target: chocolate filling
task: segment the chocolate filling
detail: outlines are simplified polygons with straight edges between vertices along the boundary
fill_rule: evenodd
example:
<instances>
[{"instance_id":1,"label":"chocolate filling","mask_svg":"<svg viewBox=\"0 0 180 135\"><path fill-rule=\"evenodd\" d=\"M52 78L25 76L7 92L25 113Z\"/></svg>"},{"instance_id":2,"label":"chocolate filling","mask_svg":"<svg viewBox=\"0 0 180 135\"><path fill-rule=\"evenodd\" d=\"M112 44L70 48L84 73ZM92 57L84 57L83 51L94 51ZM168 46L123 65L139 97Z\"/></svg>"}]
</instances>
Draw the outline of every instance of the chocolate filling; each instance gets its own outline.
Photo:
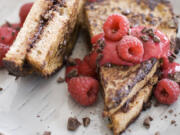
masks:
<instances>
[{"instance_id":1,"label":"chocolate filling","mask_svg":"<svg viewBox=\"0 0 180 135\"><path fill-rule=\"evenodd\" d=\"M113 106L108 109L110 109L118 106L122 100L124 98L128 96L132 89L135 85L146 77L146 76L151 70L157 61L158 60L154 58L152 59L147 61L141 64L140 70L138 72L135 78L134 77L134 81L129 83L128 85L128 89L124 88L127 86L122 87L121 89L117 91L115 97L111 99L114 104Z\"/></svg>"},{"instance_id":2,"label":"chocolate filling","mask_svg":"<svg viewBox=\"0 0 180 135\"><path fill-rule=\"evenodd\" d=\"M60 0L49 0L53 3L51 4L53 5L49 6L49 9L45 11L46 12L42 15L41 16L40 23L39 21L39 26L37 27L37 31L34 35L31 40L31 43L29 45L30 48L27 50L30 51L30 49L34 47L35 43L39 41L37 40L40 40L40 37L43 32L44 29L48 23L53 17L53 12L50 11L56 11L58 7L64 7L66 6L64 0L58 1Z\"/></svg>"}]
</instances>

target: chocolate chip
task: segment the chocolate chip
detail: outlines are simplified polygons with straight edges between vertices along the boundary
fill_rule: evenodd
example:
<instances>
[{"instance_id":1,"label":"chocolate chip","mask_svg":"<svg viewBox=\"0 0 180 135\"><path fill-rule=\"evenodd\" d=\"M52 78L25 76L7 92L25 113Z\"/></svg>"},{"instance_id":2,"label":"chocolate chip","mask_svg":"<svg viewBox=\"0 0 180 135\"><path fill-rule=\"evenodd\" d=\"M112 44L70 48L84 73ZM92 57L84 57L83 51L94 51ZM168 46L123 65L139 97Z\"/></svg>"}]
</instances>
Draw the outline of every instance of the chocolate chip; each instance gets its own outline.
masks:
<instances>
[{"instance_id":1,"label":"chocolate chip","mask_svg":"<svg viewBox=\"0 0 180 135\"><path fill-rule=\"evenodd\" d=\"M15 32L12 32L12 36L15 36Z\"/></svg>"},{"instance_id":2,"label":"chocolate chip","mask_svg":"<svg viewBox=\"0 0 180 135\"><path fill-rule=\"evenodd\" d=\"M168 111L171 115L173 112L172 108L171 110Z\"/></svg>"},{"instance_id":3,"label":"chocolate chip","mask_svg":"<svg viewBox=\"0 0 180 135\"><path fill-rule=\"evenodd\" d=\"M61 83L65 81L65 79L61 77L59 77L57 81L59 83Z\"/></svg>"},{"instance_id":4,"label":"chocolate chip","mask_svg":"<svg viewBox=\"0 0 180 135\"><path fill-rule=\"evenodd\" d=\"M68 120L67 129L71 131L74 131L82 124L75 118L70 117Z\"/></svg>"},{"instance_id":5,"label":"chocolate chip","mask_svg":"<svg viewBox=\"0 0 180 135\"><path fill-rule=\"evenodd\" d=\"M90 118L89 117L85 117L84 119L83 117L83 123L84 127L87 127L90 123Z\"/></svg>"},{"instance_id":6,"label":"chocolate chip","mask_svg":"<svg viewBox=\"0 0 180 135\"><path fill-rule=\"evenodd\" d=\"M176 73L172 74L169 75L170 79L174 80L175 82L180 83L180 72L174 72Z\"/></svg>"},{"instance_id":7,"label":"chocolate chip","mask_svg":"<svg viewBox=\"0 0 180 135\"><path fill-rule=\"evenodd\" d=\"M146 110L150 108L152 104L152 102L150 101L146 103L143 105L143 110Z\"/></svg>"},{"instance_id":8,"label":"chocolate chip","mask_svg":"<svg viewBox=\"0 0 180 135\"><path fill-rule=\"evenodd\" d=\"M171 120L171 125L175 124L177 122L175 120Z\"/></svg>"},{"instance_id":9,"label":"chocolate chip","mask_svg":"<svg viewBox=\"0 0 180 135\"><path fill-rule=\"evenodd\" d=\"M148 29L146 27L142 29L141 33L144 34L146 33Z\"/></svg>"},{"instance_id":10,"label":"chocolate chip","mask_svg":"<svg viewBox=\"0 0 180 135\"><path fill-rule=\"evenodd\" d=\"M67 75L66 77L70 78L75 77L79 76L78 75L78 73L77 69L72 69Z\"/></svg>"},{"instance_id":11,"label":"chocolate chip","mask_svg":"<svg viewBox=\"0 0 180 135\"><path fill-rule=\"evenodd\" d=\"M19 78L19 76L17 76L16 75L15 80L18 80Z\"/></svg>"},{"instance_id":12,"label":"chocolate chip","mask_svg":"<svg viewBox=\"0 0 180 135\"><path fill-rule=\"evenodd\" d=\"M158 131L154 134L156 135L160 135L160 132Z\"/></svg>"},{"instance_id":13,"label":"chocolate chip","mask_svg":"<svg viewBox=\"0 0 180 135\"><path fill-rule=\"evenodd\" d=\"M5 40L5 37L1 37L1 40Z\"/></svg>"},{"instance_id":14,"label":"chocolate chip","mask_svg":"<svg viewBox=\"0 0 180 135\"><path fill-rule=\"evenodd\" d=\"M140 36L141 40L145 42L146 42L150 39L149 38L147 35L144 35Z\"/></svg>"},{"instance_id":15,"label":"chocolate chip","mask_svg":"<svg viewBox=\"0 0 180 135\"><path fill-rule=\"evenodd\" d=\"M2 91L4 89L0 87L0 91Z\"/></svg>"},{"instance_id":16,"label":"chocolate chip","mask_svg":"<svg viewBox=\"0 0 180 135\"><path fill-rule=\"evenodd\" d=\"M130 14L130 10L126 10L122 11L122 14L126 16Z\"/></svg>"},{"instance_id":17,"label":"chocolate chip","mask_svg":"<svg viewBox=\"0 0 180 135\"><path fill-rule=\"evenodd\" d=\"M111 63L108 63L104 64L104 67L108 67L108 68L112 67L112 64Z\"/></svg>"},{"instance_id":18,"label":"chocolate chip","mask_svg":"<svg viewBox=\"0 0 180 135\"><path fill-rule=\"evenodd\" d=\"M154 37L155 33L154 35L154 30L151 28L146 31L146 32L149 36Z\"/></svg>"},{"instance_id":19,"label":"chocolate chip","mask_svg":"<svg viewBox=\"0 0 180 135\"><path fill-rule=\"evenodd\" d=\"M67 66L75 66L77 64L75 60L73 58L69 57L67 60Z\"/></svg>"},{"instance_id":20,"label":"chocolate chip","mask_svg":"<svg viewBox=\"0 0 180 135\"><path fill-rule=\"evenodd\" d=\"M46 131L42 134L45 135L51 135L51 132L50 131Z\"/></svg>"},{"instance_id":21,"label":"chocolate chip","mask_svg":"<svg viewBox=\"0 0 180 135\"><path fill-rule=\"evenodd\" d=\"M154 119L150 116L149 116L144 120L143 124L148 130L150 127L150 121L152 121Z\"/></svg>"},{"instance_id":22,"label":"chocolate chip","mask_svg":"<svg viewBox=\"0 0 180 135\"><path fill-rule=\"evenodd\" d=\"M165 115L164 118L167 119L167 115Z\"/></svg>"},{"instance_id":23,"label":"chocolate chip","mask_svg":"<svg viewBox=\"0 0 180 135\"><path fill-rule=\"evenodd\" d=\"M7 21L6 20L6 24L8 27L12 27L12 24Z\"/></svg>"},{"instance_id":24,"label":"chocolate chip","mask_svg":"<svg viewBox=\"0 0 180 135\"><path fill-rule=\"evenodd\" d=\"M153 40L155 43L159 43L160 42L160 38L158 36L154 35Z\"/></svg>"}]
</instances>

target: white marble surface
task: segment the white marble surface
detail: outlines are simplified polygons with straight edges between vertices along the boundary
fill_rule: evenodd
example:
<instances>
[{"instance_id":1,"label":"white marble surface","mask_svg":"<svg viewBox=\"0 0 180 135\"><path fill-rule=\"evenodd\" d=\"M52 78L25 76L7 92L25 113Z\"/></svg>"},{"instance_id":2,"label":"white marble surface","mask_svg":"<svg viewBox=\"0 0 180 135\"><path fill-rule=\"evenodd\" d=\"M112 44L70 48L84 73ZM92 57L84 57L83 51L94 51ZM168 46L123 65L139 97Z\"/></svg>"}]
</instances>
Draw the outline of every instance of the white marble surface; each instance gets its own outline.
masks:
<instances>
[{"instance_id":1,"label":"white marble surface","mask_svg":"<svg viewBox=\"0 0 180 135\"><path fill-rule=\"evenodd\" d=\"M64 76L64 67L62 70L48 80L43 79L37 76L30 76L16 80L15 81L15 77L8 75L7 70L0 70L0 87L3 87L4 91L0 92L0 133L7 135L41 135L45 131L51 131L52 135L112 135L112 133L107 127L106 122L101 116L102 111L103 107L103 102L100 95L98 101L94 106L86 108L82 107L74 102L69 95L67 91L67 87L65 83L59 84L55 82L59 76ZM180 99L176 103L169 107L165 106L153 107L149 110L142 113L135 123L130 126L131 132L128 130L122 135L154 135L155 131L160 131L161 135L180 135ZM0 24L4 23L6 19L12 22L18 21L18 13L20 5L31 0L0 0ZM70 132L66 130L67 120L71 116L76 116L80 121L84 116L89 116L92 120L90 125L87 129L82 126L75 132ZM87 53L87 49L86 44L83 38L79 38L79 40L73 53L73 56L78 57L82 57ZM147 115L151 115L154 119L149 130L145 129L142 124L144 119ZM171 0L175 8L175 12L180 14L180 0ZM171 126L171 120L177 120L177 126ZM174 110L173 114L169 114L168 112L171 108ZM166 114L168 117L167 119L161 120ZM173 116L177 113L177 117ZM41 117L37 117L38 114Z\"/></svg>"}]
</instances>

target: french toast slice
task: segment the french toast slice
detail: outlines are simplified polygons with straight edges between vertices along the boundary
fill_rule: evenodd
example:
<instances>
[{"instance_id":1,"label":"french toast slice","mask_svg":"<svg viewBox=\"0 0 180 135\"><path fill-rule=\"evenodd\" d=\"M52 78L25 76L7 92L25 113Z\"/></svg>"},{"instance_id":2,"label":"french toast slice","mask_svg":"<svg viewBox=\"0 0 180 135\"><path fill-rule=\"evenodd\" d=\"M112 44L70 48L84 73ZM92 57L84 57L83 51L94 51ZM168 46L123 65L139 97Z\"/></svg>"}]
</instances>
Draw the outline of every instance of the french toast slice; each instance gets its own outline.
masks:
<instances>
[{"instance_id":1,"label":"french toast slice","mask_svg":"<svg viewBox=\"0 0 180 135\"><path fill-rule=\"evenodd\" d=\"M43 14L53 5L53 2L49 0L36 0L32 7L31 11L30 11L24 24L17 36L16 40L10 48L10 49L7 53L4 59L3 58L4 65L8 70L11 74L18 75L23 75L32 70L31 68L25 68L30 66L26 66L27 64L26 60L25 62L27 51L30 47L30 45L34 36L38 31L38 28L40 24L41 16Z\"/></svg>"},{"instance_id":2,"label":"french toast slice","mask_svg":"<svg viewBox=\"0 0 180 135\"><path fill-rule=\"evenodd\" d=\"M143 108L143 105L147 103L152 92L153 87L158 81L158 76L156 75L154 75L150 80L138 93L129 103L125 104L122 108L112 115L110 117L111 122L110 127L112 126L112 129L114 133L114 135L118 135L124 131L129 125L130 124L138 117Z\"/></svg>"},{"instance_id":3,"label":"french toast slice","mask_svg":"<svg viewBox=\"0 0 180 135\"><path fill-rule=\"evenodd\" d=\"M9 72L15 75L20 75L25 74L27 69L26 65L33 68L27 68L34 71L35 71L43 76L48 76L54 73L54 72L62 67L65 57L69 55L71 52L78 35L78 30L80 23L79 15L82 11L84 2L86 1L81 0L65 0L67 1L61 0L36 0L27 18L23 27L18 35L16 40L9 51L4 59L4 63L7 68ZM21 56L14 58L14 57L17 52ZM42 11L37 13L34 12L39 9ZM33 27L29 27L29 25L34 23Z\"/></svg>"},{"instance_id":4,"label":"french toast slice","mask_svg":"<svg viewBox=\"0 0 180 135\"><path fill-rule=\"evenodd\" d=\"M101 67L99 75L100 75L101 83L104 95L105 107L105 111L104 115L109 117L112 121L111 127L112 127L115 135L119 134L124 131L133 119L139 115L141 111L142 103L151 95L145 92L141 92L144 98L138 98L137 94L144 90L144 87L149 89L151 94L153 85L150 85L147 83L154 75L159 66L159 62L157 60L154 67L150 69L151 73L149 77L145 75L137 82L135 78L139 71L142 71L148 69L141 66L125 67L126 71L124 70L124 66ZM105 21L106 21L107 17L113 14L121 14L125 15L129 19L131 26L136 26L140 25L153 27L158 29L167 35L171 42L171 51L174 51L176 44L175 42L177 29L178 27L176 19L174 15L172 7L169 1L161 0L162 1L142 0L97 0L97 2L89 3L86 4L85 8L86 26L89 32L90 38L98 34L103 32L102 28ZM131 108L129 112L125 113L121 112L122 108L124 104L128 104ZM138 103L134 102L135 103L127 103L133 98L135 99L132 101L138 101ZM152 63L152 59L146 62L148 63ZM135 88L131 87L133 86L128 84L134 84ZM125 122L123 118L128 119ZM142 81L144 83L138 83ZM132 93L129 91L135 91Z\"/></svg>"},{"instance_id":5,"label":"french toast slice","mask_svg":"<svg viewBox=\"0 0 180 135\"><path fill-rule=\"evenodd\" d=\"M114 66L110 68L108 67L104 67L100 69L100 74L99 72L102 88L103 86L105 108L104 115L109 116L110 116L123 107L123 106L126 102L130 100L137 94L140 89L144 87L149 80L153 77L157 69L159 64L157 59L152 59L137 65L131 67L125 66Z\"/></svg>"}]
</instances>

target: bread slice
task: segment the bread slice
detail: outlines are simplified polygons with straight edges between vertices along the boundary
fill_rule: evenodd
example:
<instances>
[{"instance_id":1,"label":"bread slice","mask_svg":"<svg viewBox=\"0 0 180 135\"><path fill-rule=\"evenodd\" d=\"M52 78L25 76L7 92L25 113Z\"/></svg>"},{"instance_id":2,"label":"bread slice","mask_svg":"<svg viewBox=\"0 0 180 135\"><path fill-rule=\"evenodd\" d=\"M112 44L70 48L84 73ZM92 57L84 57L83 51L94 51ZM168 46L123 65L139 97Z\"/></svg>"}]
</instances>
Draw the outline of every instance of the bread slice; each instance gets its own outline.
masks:
<instances>
[{"instance_id":1,"label":"bread slice","mask_svg":"<svg viewBox=\"0 0 180 135\"><path fill-rule=\"evenodd\" d=\"M156 75L150 79L150 80L138 93L132 100L115 113L112 115L110 117L111 122L110 127L112 126L112 129L114 133L114 135L118 135L124 131L129 125L130 124L138 117L141 112L143 108L143 105L147 103L151 95L154 84L156 84L158 80L158 76Z\"/></svg>"},{"instance_id":2,"label":"bread slice","mask_svg":"<svg viewBox=\"0 0 180 135\"><path fill-rule=\"evenodd\" d=\"M120 109L126 102L130 100L137 94L140 89L144 87L149 80L153 77L157 69L159 64L157 59L152 59L150 60L136 65L131 67L123 66L114 66L110 68L108 67L104 67L100 69L100 73L99 73L102 86L103 86L105 107L106 109L104 113L106 116L110 116Z\"/></svg>"},{"instance_id":3,"label":"bread slice","mask_svg":"<svg viewBox=\"0 0 180 135\"><path fill-rule=\"evenodd\" d=\"M4 59L3 58L4 65L8 70L11 74L19 75L23 75L32 70L29 68L28 68L24 70L24 67L28 67L25 65L27 65L25 61L26 57L27 51L30 47L30 45L32 41L33 36L38 32L39 23L41 19L41 15L45 13L53 4L50 0L36 0L29 14L28 15L26 20L17 37L15 41L8 52L7 53Z\"/></svg>"},{"instance_id":4,"label":"bread slice","mask_svg":"<svg viewBox=\"0 0 180 135\"><path fill-rule=\"evenodd\" d=\"M146 87L151 78L159 67L158 61L156 61L154 66L148 71L152 74L147 74L142 77L138 82L136 80L138 72L147 70L146 66L142 66L138 65L130 67L124 70L124 66L117 66L107 67L105 66L100 68L100 77L103 90L104 93L105 107L104 115L109 117L112 121L112 127L115 135L119 134L124 131L133 119L139 115L142 109L142 105L145 99L149 99L147 98L151 95L148 93L141 92L143 96L134 96L144 90L144 87L148 88L151 92L153 85L149 85ZM176 40L177 24L176 19L174 15L172 7L170 2L162 0L163 1L141 0L102 0L95 2L86 4L85 8L86 26L88 30L91 37L103 32L102 27L108 16L115 14L121 14L125 15L129 19L131 26L136 26L140 25L153 27L158 29L167 35L171 41L171 51L174 51L176 44L174 44L175 38ZM130 107L129 111L125 113L121 112L122 108L127 103ZM134 98L135 102L129 103L127 102ZM148 63L152 63L152 60L146 62Z\"/></svg>"},{"instance_id":5,"label":"bread slice","mask_svg":"<svg viewBox=\"0 0 180 135\"><path fill-rule=\"evenodd\" d=\"M64 58L69 55L72 49L77 38L79 25L80 25L78 18L83 9L83 5L85 1L81 0L66 0L68 1L60 0L36 0L33 7L30 12L27 18L23 27L18 35L16 40L9 51L4 59L4 63L7 68L9 72L15 75L21 75L27 73L27 69L32 71L32 69L39 73L43 76L48 76L52 74L57 70L60 69L63 64ZM18 53L18 57L14 58L14 57ZM27 66L33 68L26 68Z\"/></svg>"}]
</instances>

